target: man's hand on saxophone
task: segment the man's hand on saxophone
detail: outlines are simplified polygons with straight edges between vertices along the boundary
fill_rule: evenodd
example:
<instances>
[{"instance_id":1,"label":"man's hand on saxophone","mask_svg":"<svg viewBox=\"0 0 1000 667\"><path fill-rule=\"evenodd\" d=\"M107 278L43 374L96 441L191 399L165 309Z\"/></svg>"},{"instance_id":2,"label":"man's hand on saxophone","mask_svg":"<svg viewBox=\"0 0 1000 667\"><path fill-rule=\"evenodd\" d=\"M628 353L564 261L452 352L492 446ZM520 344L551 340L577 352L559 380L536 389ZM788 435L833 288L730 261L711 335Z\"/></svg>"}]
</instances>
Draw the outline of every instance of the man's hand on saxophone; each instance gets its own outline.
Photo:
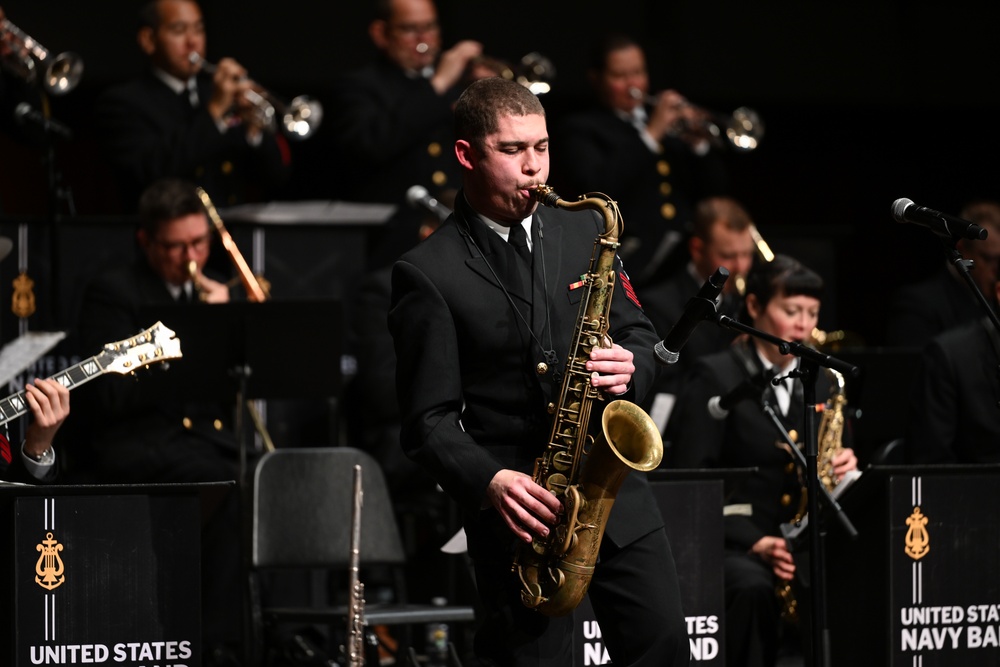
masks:
<instances>
[{"instance_id":1,"label":"man's hand on saxophone","mask_svg":"<svg viewBox=\"0 0 1000 667\"><path fill-rule=\"evenodd\" d=\"M613 344L611 348L602 348L596 347L591 351L590 360L587 364L587 370L591 372L591 385L612 396L617 396L627 392L635 367L633 363L633 353L617 344Z\"/></svg>"},{"instance_id":2,"label":"man's hand on saxophone","mask_svg":"<svg viewBox=\"0 0 1000 667\"><path fill-rule=\"evenodd\" d=\"M487 496L490 503L500 514L506 524L517 537L527 543L531 543L536 536L543 537L548 536L549 528L555 524L562 509L562 505L555 495L532 480L531 476L511 469L501 469L492 479L487 490Z\"/></svg>"}]
</instances>

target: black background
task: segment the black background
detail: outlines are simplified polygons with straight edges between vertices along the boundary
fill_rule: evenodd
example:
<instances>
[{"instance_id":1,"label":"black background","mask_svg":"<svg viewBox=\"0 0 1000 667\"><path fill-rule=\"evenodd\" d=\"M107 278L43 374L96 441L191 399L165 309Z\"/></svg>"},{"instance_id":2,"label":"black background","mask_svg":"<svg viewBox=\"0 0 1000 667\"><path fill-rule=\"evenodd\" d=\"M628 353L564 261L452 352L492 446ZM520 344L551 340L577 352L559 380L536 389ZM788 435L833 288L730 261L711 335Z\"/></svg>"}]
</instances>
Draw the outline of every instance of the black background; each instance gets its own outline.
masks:
<instances>
[{"instance_id":1,"label":"black background","mask_svg":"<svg viewBox=\"0 0 1000 667\"><path fill-rule=\"evenodd\" d=\"M796 254L822 272L831 284L820 327L853 331L869 346L881 344L885 298L899 285L926 275L943 259L938 241L925 230L892 222L890 205L905 196L924 206L955 213L971 197L998 197L998 104L997 6L973 2L800 3L670 2L654 0L555 2L439 0L445 46L466 38L481 40L488 54L513 61L533 50L550 57L557 69L553 92L543 98L552 123L588 98L583 55L594 37L611 28L630 31L647 49L653 90L673 87L701 106L727 112L742 104L757 109L767 125L766 135L756 152L729 155L735 196L745 203L765 238L777 250ZM368 2L285 2L204 0L209 61L232 55L244 64L255 79L286 99L303 93L328 101L334 74L366 63L375 54L366 34L371 14ZM74 129L74 141L57 146L57 163L81 217L122 213L92 137L89 114L94 98L109 85L137 73L144 63L134 39L137 2L120 0L87 3L4 0L6 16L53 51L76 50L87 64L82 84L68 96L52 99L52 115ZM0 135L0 201L7 217L46 214L46 178L40 149ZM336 199L350 197L337 187L336 170L351 168L325 147L325 126L309 141L293 145L297 177L284 199Z\"/></svg>"}]
</instances>

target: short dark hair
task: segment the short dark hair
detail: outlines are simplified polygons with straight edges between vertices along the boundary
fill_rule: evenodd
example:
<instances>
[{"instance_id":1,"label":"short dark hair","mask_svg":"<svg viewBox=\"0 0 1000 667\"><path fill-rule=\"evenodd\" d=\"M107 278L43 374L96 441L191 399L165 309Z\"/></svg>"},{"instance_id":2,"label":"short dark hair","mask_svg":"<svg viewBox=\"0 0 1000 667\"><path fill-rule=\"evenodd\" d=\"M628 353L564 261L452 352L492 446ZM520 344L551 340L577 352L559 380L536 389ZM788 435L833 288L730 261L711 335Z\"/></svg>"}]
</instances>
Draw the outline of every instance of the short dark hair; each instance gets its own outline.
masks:
<instances>
[{"instance_id":1,"label":"short dark hair","mask_svg":"<svg viewBox=\"0 0 1000 667\"><path fill-rule=\"evenodd\" d=\"M696 206L692 231L692 235L707 243L711 242L712 230L719 222L732 231L741 232L749 228L752 223L751 217L738 201L729 197L716 196L703 199Z\"/></svg>"},{"instance_id":2,"label":"short dark hair","mask_svg":"<svg viewBox=\"0 0 1000 667\"><path fill-rule=\"evenodd\" d=\"M606 68L609 55L614 52L633 47L642 48L638 42L627 34L619 32L612 32L605 35L598 40L590 51L587 62L588 70L595 73L603 72Z\"/></svg>"},{"instance_id":3,"label":"short dark hair","mask_svg":"<svg viewBox=\"0 0 1000 667\"><path fill-rule=\"evenodd\" d=\"M457 101L454 111L455 138L465 140L477 148L481 148L486 137L499 131L499 117L504 116L546 115L540 100L523 85L500 77L490 77L475 81L466 88Z\"/></svg>"},{"instance_id":4,"label":"short dark hair","mask_svg":"<svg viewBox=\"0 0 1000 667\"><path fill-rule=\"evenodd\" d=\"M164 178L153 183L141 195L138 206L139 227L152 237L158 232L160 226L175 219L199 213L208 215L194 184L186 180L174 178Z\"/></svg>"},{"instance_id":5,"label":"short dark hair","mask_svg":"<svg viewBox=\"0 0 1000 667\"><path fill-rule=\"evenodd\" d=\"M795 296L807 296L821 300L824 288L823 279L815 272L789 256L777 254L772 261L754 261L746 280L746 294L755 296L761 309L765 308L773 297L780 294L786 297Z\"/></svg>"}]
</instances>

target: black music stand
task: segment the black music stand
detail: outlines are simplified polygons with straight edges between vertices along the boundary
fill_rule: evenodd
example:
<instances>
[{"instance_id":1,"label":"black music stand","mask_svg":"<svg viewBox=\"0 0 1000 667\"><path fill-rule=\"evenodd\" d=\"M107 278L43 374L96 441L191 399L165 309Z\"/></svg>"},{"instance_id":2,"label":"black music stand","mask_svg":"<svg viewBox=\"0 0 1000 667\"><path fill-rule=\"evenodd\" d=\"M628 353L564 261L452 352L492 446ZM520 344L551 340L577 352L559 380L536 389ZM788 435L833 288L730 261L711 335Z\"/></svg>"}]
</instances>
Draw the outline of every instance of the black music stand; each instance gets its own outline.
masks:
<instances>
[{"instance_id":1,"label":"black music stand","mask_svg":"<svg viewBox=\"0 0 1000 667\"><path fill-rule=\"evenodd\" d=\"M248 511L252 497L248 466L247 436L243 424L248 399L309 398L338 395L341 384L340 362L342 310L338 300L291 301L241 302L222 304L194 304L178 303L151 305L139 310L141 321L160 321L175 332L181 343L183 358L173 362L157 389L167 401L182 395L186 401L234 400L236 408L234 430L239 449L240 518L243 534L243 580L248 581L252 512ZM251 612L244 592L244 606L247 621Z\"/></svg>"}]
</instances>

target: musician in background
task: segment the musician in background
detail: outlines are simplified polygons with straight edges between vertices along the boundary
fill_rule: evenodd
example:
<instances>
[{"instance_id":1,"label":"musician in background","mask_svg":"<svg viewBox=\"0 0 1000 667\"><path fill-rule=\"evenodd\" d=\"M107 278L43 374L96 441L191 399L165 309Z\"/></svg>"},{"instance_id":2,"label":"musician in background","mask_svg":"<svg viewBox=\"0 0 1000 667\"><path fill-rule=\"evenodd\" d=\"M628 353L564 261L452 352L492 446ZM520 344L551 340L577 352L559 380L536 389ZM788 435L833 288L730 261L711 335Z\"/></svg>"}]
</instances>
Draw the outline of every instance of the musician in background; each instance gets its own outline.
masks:
<instances>
[{"instance_id":1,"label":"musician in background","mask_svg":"<svg viewBox=\"0 0 1000 667\"><path fill-rule=\"evenodd\" d=\"M922 348L934 337L942 333L977 321L985 316L982 306L966 281L951 263L941 263L938 270L927 279L900 289L890 303L888 318L887 341L889 345ZM958 216L979 225L988 231L988 237L983 240L959 239L955 247L962 257L973 262L970 273L983 296L996 308L997 301L994 286L1000 274L1000 202L984 200L967 203Z\"/></svg>"},{"instance_id":2,"label":"musician in background","mask_svg":"<svg viewBox=\"0 0 1000 667\"><path fill-rule=\"evenodd\" d=\"M536 96L518 84L495 76L470 84L457 102L455 154L463 170L463 188L456 198L454 214L435 233L401 258L393 268L390 322L397 358L397 390L402 416L401 446L461 505L481 606L475 642L476 657L497 665L567 665L572 657L573 615L550 618L522 605L519 578L511 569L516 546L548 533L562 507L557 497L531 479L532 463L545 452L552 420L546 406L559 398L566 351L576 327L580 296L574 287L589 265L597 235L606 231L603 219L593 211L572 212L538 208L530 189L548 180L549 162L545 112ZM589 593L607 647L615 665L687 665L689 652L675 569L661 516L644 474L628 473L610 515ZM592 385L609 397L640 400L656 375L651 351L657 339L616 260L619 279L610 314L611 348L595 348L586 364ZM540 375L538 363L548 361Z\"/></svg>"},{"instance_id":3,"label":"musician in background","mask_svg":"<svg viewBox=\"0 0 1000 667\"><path fill-rule=\"evenodd\" d=\"M203 187L218 206L272 198L290 175L290 155L286 141L280 134L266 131L244 93L254 86L242 65L230 58L222 58L211 75L204 72L201 62L191 62L206 56L206 36L201 9L195 0L154 0L145 4L139 14L138 44L149 61L149 69L138 78L108 90L95 105L95 120L107 157L117 177L124 210L131 211L143 190L162 177L186 178Z\"/></svg>"},{"instance_id":4,"label":"musician in background","mask_svg":"<svg viewBox=\"0 0 1000 667\"><path fill-rule=\"evenodd\" d=\"M755 249L751 231L752 220L747 212L736 200L726 197L710 197L699 202L695 210L694 224L688 244L689 261L662 280L657 281L643 290L642 301L647 314L662 339L680 319L688 301L719 267L725 267L730 274L717 305L717 312L737 318L744 300L737 289L738 279L745 278L753 262ZM677 362L663 367L648 401L650 414L663 430L669 418L669 413L682 387L683 376L698 358L727 348L734 338L733 331L705 323L687 342Z\"/></svg>"},{"instance_id":5,"label":"musician in background","mask_svg":"<svg viewBox=\"0 0 1000 667\"><path fill-rule=\"evenodd\" d=\"M233 430L233 397L220 397L217 402L191 401L171 383L169 372L155 369L139 378L113 375L100 378L80 389L82 410L95 454L93 475L102 483L181 483L225 481L238 479L238 449ZM78 329L84 350L100 349L105 343L131 337L156 322L155 306L198 301L200 293L207 303L224 303L230 299L227 285L202 274L209 257L213 229L193 183L176 179L163 179L150 186L140 198L137 238L140 255L134 262L113 266L97 275L85 288ZM236 649L241 633L241 574L238 494L232 490L208 518L203 535L203 633L209 652L202 664L225 664L226 655Z\"/></svg>"},{"instance_id":6,"label":"musician in background","mask_svg":"<svg viewBox=\"0 0 1000 667\"><path fill-rule=\"evenodd\" d=\"M606 192L614 195L627 222L620 254L636 285L640 287L686 263L686 241L693 218L695 202L705 197L726 194L728 187L727 170L722 153L705 135L705 112L690 104L679 92L670 89L655 95L653 105L645 103L650 94L645 55L640 45L628 36L612 32L597 43L589 60L588 77L597 97L597 106L565 117L553 130L556 187L568 193Z\"/></svg>"},{"instance_id":7,"label":"musician in background","mask_svg":"<svg viewBox=\"0 0 1000 667\"><path fill-rule=\"evenodd\" d=\"M727 489L727 501L735 508L746 508L725 515L724 579L726 603L726 665L739 667L774 666L779 647L780 609L775 584L793 580L797 566L779 526L792 520L799 510L805 483L797 462L770 418L762 411L762 400L772 407L786 431L803 434L803 406L801 381L788 379L775 386L766 380L776 375L783 377L798 366L797 358L782 355L776 346L755 338L740 337L726 350L698 359L686 379L669 427L673 445L667 465L673 468L754 468L758 470L738 483L735 490ZM790 257L778 255L772 262L756 262L748 274L745 313L754 328L785 340L804 342L817 323L823 289L822 278ZM709 413L708 404L713 397L722 396L742 385L756 390L752 397L730 406L725 415ZM858 466L853 451L846 447L833 461L838 479ZM817 398L828 396L831 385L821 371L817 381Z\"/></svg>"},{"instance_id":8,"label":"musician in background","mask_svg":"<svg viewBox=\"0 0 1000 667\"><path fill-rule=\"evenodd\" d=\"M459 171L453 152L452 107L464 83L463 78L469 65L482 51L481 45L473 41L462 41L443 51L437 11L433 0L375 0L376 15L367 32L380 54L377 60L361 69L347 74L336 83L337 96L332 108L333 118L330 124L335 130L334 144L340 155L351 165L344 191L345 198L369 202L403 203L409 186L420 184L440 200L446 189L456 190L459 185Z\"/></svg>"},{"instance_id":9,"label":"musician in background","mask_svg":"<svg viewBox=\"0 0 1000 667\"><path fill-rule=\"evenodd\" d=\"M991 320L984 315L977 320L935 336L923 351L921 368L911 389L908 425L904 441L907 462L918 464L1000 464L1000 338ZM1000 301L1000 281L996 281L990 295Z\"/></svg>"}]
</instances>

